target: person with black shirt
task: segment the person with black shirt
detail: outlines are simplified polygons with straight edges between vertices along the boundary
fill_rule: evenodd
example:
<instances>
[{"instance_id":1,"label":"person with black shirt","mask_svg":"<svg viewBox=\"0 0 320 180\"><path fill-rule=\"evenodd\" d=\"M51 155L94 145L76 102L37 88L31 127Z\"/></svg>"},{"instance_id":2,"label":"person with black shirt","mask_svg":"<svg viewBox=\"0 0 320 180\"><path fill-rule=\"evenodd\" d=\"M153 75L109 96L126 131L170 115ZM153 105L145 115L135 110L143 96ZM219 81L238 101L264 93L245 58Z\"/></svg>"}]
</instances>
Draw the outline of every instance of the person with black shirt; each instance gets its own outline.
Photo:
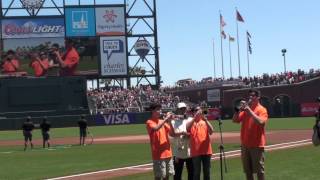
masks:
<instances>
[{"instance_id":1,"label":"person with black shirt","mask_svg":"<svg viewBox=\"0 0 320 180\"><path fill-rule=\"evenodd\" d=\"M47 121L47 117L44 117L42 123L40 125L41 130L42 134L43 142L43 148L45 148L46 143L49 149L50 146L50 135L49 133L51 126L50 122Z\"/></svg>"},{"instance_id":2,"label":"person with black shirt","mask_svg":"<svg viewBox=\"0 0 320 180\"><path fill-rule=\"evenodd\" d=\"M22 129L23 129L23 133L25 141L24 146L24 151L26 150L28 142L30 142L31 148L32 149L33 149L32 136L32 132L34 128L34 125L32 121L31 123L31 118L29 115L26 120L23 124Z\"/></svg>"},{"instance_id":3,"label":"person with black shirt","mask_svg":"<svg viewBox=\"0 0 320 180\"><path fill-rule=\"evenodd\" d=\"M79 119L78 124L80 132L80 146L83 145L85 145L85 139L87 135L87 122L85 118L84 119L84 115L81 115L80 117L80 121Z\"/></svg>"}]
</instances>

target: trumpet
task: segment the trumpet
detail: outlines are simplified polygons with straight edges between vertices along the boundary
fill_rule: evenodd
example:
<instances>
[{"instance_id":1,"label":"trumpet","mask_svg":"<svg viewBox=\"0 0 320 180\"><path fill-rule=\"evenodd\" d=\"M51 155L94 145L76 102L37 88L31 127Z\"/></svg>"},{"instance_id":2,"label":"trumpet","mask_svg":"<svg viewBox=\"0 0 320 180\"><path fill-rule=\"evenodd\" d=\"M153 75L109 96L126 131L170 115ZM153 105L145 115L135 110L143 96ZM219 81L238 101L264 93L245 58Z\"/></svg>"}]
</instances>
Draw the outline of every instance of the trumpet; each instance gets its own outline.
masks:
<instances>
[{"instance_id":1,"label":"trumpet","mask_svg":"<svg viewBox=\"0 0 320 180\"><path fill-rule=\"evenodd\" d=\"M236 112L244 111L246 106L249 106L251 103L251 99L247 100L249 101L241 100L238 106L235 106L234 111L235 109L235 113Z\"/></svg>"}]
</instances>

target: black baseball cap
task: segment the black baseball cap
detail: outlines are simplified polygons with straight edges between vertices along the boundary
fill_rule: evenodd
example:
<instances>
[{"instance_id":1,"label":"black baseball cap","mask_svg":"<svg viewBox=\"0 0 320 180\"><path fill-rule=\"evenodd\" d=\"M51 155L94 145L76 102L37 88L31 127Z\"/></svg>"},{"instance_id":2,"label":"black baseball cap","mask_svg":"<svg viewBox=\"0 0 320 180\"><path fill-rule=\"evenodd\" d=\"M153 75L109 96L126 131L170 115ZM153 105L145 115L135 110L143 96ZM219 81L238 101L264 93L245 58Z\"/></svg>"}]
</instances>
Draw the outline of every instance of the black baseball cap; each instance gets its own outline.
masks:
<instances>
[{"instance_id":1,"label":"black baseball cap","mask_svg":"<svg viewBox=\"0 0 320 180\"><path fill-rule=\"evenodd\" d=\"M317 101L320 102L320 97L319 98L318 96Z\"/></svg>"}]
</instances>

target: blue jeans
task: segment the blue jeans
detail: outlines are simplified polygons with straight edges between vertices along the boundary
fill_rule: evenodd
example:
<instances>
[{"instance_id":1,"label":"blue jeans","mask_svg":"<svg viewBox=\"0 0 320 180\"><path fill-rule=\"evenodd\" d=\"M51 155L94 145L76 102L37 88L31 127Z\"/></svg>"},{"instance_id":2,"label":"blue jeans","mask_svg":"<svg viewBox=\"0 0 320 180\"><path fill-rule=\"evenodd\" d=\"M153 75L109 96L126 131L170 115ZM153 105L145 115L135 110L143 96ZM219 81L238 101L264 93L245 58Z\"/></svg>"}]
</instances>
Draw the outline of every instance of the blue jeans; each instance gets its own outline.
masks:
<instances>
[{"instance_id":1,"label":"blue jeans","mask_svg":"<svg viewBox=\"0 0 320 180\"><path fill-rule=\"evenodd\" d=\"M201 155L192 158L193 164L194 173L193 174L193 180L200 180L201 168L201 163L203 167L203 179L206 180L210 180L210 171L211 165L210 161L211 159L211 155Z\"/></svg>"}]
</instances>

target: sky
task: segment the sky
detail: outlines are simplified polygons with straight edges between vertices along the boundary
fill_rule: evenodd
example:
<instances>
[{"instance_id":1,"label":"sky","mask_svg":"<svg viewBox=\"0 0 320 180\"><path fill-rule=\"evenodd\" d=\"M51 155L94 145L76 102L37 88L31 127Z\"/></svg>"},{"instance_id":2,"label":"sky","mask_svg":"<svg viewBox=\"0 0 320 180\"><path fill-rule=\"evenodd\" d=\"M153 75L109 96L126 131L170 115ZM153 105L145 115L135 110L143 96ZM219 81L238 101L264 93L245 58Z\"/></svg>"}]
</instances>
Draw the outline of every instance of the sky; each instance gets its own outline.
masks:
<instances>
[{"instance_id":1,"label":"sky","mask_svg":"<svg viewBox=\"0 0 320 180\"><path fill-rule=\"evenodd\" d=\"M214 77L214 59L213 55L215 53L216 73L216 77L222 77L221 60L220 26L219 15L220 11L227 25L224 28L225 32L233 37L237 37L236 28L235 9L236 7L244 19L245 23L238 22L239 32L240 58L241 76L248 76L247 59L247 49L246 30L251 34L252 53L249 57L250 75L261 75L264 73L272 74L284 72L284 59L281 51L283 48L287 49L286 58L286 67L287 71L296 71L299 69L307 71L312 68L319 69L320 35L320 11L320 0L309 0L303 1L281 0L256 1L242 0L157 0L157 6L158 35L160 51L160 71L164 85L172 85L180 79L191 78L195 80L200 80L205 77ZM223 41L224 77L229 79L230 73L229 43L228 38ZM231 42L232 72L233 77L238 76L238 59L237 42ZM213 41L215 45L213 54Z\"/></svg>"},{"instance_id":2,"label":"sky","mask_svg":"<svg viewBox=\"0 0 320 180\"><path fill-rule=\"evenodd\" d=\"M251 76L258 75L265 73L272 74L284 72L284 59L281 52L282 49L287 49L286 58L286 67L287 71L296 71L300 69L307 71L312 68L319 69L319 62L320 23L319 0L307 0L303 1L293 0L264 0L266 1L250 0L157 0L157 20L160 63L160 72L164 86L171 86L181 79L191 78L198 81L205 77L214 77L214 61L216 66L216 78L222 77L221 59L220 27L219 14L220 11L227 25L224 27L224 31L233 37L237 38L235 9L236 7L244 19L244 23L238 22L239 32L239 38L230 44L231 50L231 64L233 77L239 76L238 67L238 61L237 40L239 40L240 50L240 63L242 76L248 76L247 49L246 30L251 34L252 53L249 57L250 73ZM230 78L230 64L229 43L228 38L223 40L224 78ZM123 2L123 0L96 0L97 3L113 3ZM79 2L77 0L66 0L66 2L73 3ZM80 0L83 2L91 2L94 0ZM8 5L9 1L2 1ZM135 0L128 0L132 3Z\"/></svg>"}]
</instances>

